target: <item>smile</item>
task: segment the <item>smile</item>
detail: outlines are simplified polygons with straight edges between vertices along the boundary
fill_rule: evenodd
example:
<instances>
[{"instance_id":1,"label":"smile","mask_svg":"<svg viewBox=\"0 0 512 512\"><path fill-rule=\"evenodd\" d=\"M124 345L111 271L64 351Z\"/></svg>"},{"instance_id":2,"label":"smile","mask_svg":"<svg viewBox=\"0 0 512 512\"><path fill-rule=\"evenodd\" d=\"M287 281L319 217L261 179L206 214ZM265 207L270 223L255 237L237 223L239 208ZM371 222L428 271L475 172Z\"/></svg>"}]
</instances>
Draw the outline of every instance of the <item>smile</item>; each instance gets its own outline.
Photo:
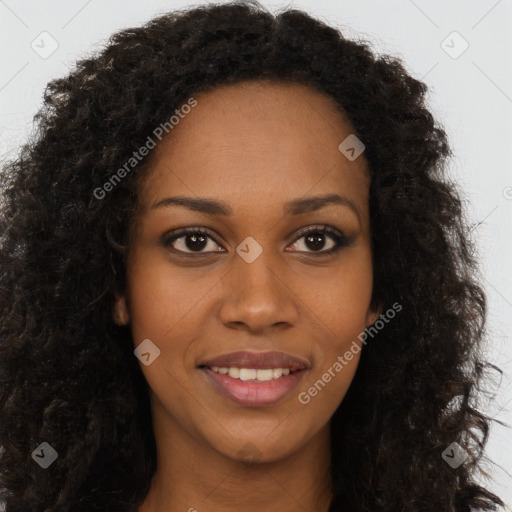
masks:
<instances>
[{"instance_id":1,"label":"smile","mask_svg":"<svg viewBox=\"0 0 512 512\"><path fill-rule=\"evenodd\" d=\"M223 375L229 375L230 377L244 381L265 381L274 380L290 374L290 368L249 369L251 368L226 367L214 367L209 368L212 370Z\"/></svg>"},{"instance_id":2,"label":"smile","mask_svg":"<svg viewBox=\"0 0 512 512\"><path fill-rule=\"evenodd\" d=\"M203 366L199 368L207 378L207 380L217 392L239 405L247 407L261 407L273 405L282 400L296 388L306 372L306 368L292 371L288 368L265 368L261 369L230 367L213 367Z\"/></svg>"}]
</instances>

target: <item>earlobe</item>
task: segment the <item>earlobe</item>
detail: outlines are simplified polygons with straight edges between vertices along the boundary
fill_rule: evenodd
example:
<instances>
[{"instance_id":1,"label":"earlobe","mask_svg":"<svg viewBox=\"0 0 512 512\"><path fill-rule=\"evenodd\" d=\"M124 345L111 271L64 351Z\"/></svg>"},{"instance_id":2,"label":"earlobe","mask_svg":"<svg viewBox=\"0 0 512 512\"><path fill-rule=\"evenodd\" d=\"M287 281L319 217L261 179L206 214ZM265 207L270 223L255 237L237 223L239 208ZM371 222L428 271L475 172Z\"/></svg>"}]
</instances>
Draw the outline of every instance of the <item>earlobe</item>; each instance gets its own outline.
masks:
<instances>
[{"instance_id":1,"label":"earlobe","mask_svg":"<svg viewBox=\"0 0 512 512\"><path fill-rule=\"evenodd\" d=\"M115 323L120 326L129 324L130 319L129 314L126 302L125 296L117 297L114 305L114 309L112 317L114 322Z\"/></svg>"},{"instance_id":2,"label":"earlobe","mask_svg":"<svg viewBox=\"0 0 512 512\"><path fill-rule=\"evenodd\" d=\"M367 315L366 323L366 327L368 327L376 322L379 318L383 310L379 307L375 312L373 309L369 309Z\"/></svg>"}]
</instances>

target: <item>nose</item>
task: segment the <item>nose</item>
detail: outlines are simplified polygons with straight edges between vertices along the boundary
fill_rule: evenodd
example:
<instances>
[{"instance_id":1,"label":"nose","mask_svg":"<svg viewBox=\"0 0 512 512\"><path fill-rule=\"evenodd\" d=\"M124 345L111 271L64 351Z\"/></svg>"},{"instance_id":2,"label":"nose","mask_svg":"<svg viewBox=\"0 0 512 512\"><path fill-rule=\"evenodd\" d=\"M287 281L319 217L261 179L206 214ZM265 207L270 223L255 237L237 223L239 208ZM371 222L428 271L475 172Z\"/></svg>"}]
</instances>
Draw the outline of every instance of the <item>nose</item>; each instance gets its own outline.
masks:
<instances>
[{"instance_id":1,"label":"nose","mask_svg":"<svg viewBox=\"0 0 512 512\"><path fill-rule=\"evenodd\" d=\"M269 256L270 250L264 250L258 258L250 263L237 255L235 256L232 269L223 279L223 299L220 310L220 319L227 327L235 329L245 329L254 333L263 333L273 329L293 326L297 322L298 314L298 298L286 276L290 275L274 259Z\"/></svg>"}]
</instances>

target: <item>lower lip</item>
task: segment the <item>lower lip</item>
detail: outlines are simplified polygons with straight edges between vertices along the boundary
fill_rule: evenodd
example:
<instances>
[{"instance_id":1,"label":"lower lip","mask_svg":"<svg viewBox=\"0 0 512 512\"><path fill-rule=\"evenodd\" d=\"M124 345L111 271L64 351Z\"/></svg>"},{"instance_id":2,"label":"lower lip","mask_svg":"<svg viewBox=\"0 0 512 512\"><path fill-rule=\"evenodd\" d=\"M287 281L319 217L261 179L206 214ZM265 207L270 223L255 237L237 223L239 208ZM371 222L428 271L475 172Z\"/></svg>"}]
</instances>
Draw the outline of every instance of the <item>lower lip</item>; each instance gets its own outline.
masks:
<instances>
[{"instance_id":1,"label":"lower lip","mask_svg":"<svg viewBox=\"0 0 512 512\"><path fill-rule=\"evenodd\" d=\"M305 372L305 369L291 373L287 376L283 376L276 380L256 382L245 381L215 372L208 367L200 368L204 373L215 388L219 392L239 405L250 407L260 407L273 405L286 397L297 387Z\"/></svg>"}]
</instances>

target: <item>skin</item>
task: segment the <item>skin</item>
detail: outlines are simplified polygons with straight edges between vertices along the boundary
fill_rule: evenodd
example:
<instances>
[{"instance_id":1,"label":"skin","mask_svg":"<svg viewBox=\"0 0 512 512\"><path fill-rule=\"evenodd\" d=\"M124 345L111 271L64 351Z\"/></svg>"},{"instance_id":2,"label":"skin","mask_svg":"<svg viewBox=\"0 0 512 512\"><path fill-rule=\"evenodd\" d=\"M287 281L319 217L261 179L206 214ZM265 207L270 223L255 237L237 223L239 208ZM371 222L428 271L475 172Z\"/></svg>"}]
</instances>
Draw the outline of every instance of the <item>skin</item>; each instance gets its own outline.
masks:
<instances>
[{"instance_id":1,"label":"skin","mask_svg":"<svg viewBox=\"0 0 512 512\"><path fill-rule=\"evenodd\" d=\"M253 81L219 88L196 96L198 104L187 114L154 151L152 165L139 184L141 211L132 227L134 236L127 262L127 292L117 300L113 319L119 324L130 324L135 347L148 337L160 350L160 356L141 368L149 384L158 462L158 467L140 512L189 511L207 512L304 510L314 512L327 511L333 493L330 477L330 419L348 390L361 354L357 353L308 404L299 403L298 394L309 389L351 346L362 347L356 336L379 317L370 307L372 288L372 262L369 223L369 174L364 154L350 162L337 147L353 130L330 97L303 85ZM252 408L239 406L216 391L197 366L207 359L241 349L256 351L279 350L306 360L310 366L297 390L274 406ZM177 195L222 200L234 210L231 216L211 215L175 205L151 208L162 199ZM331 203L316 211L284 216L283 204L293 199L337 193L349 199L355 207ZM336 244L329 234L315 246L307 243L307 235L296 240L299 228L328 224L348 237L351 243L329 257L319 254ZM208 228L219 240L208 239L196 252L185 235L166 248L160 240L170 230L187 227ZM256 260L249 264L235 250L250 235L264 250ZM193 255L188 258L172 252L171 247ZM248 451L257 462L248 461Z\"/></svg>"}]
</instances>

